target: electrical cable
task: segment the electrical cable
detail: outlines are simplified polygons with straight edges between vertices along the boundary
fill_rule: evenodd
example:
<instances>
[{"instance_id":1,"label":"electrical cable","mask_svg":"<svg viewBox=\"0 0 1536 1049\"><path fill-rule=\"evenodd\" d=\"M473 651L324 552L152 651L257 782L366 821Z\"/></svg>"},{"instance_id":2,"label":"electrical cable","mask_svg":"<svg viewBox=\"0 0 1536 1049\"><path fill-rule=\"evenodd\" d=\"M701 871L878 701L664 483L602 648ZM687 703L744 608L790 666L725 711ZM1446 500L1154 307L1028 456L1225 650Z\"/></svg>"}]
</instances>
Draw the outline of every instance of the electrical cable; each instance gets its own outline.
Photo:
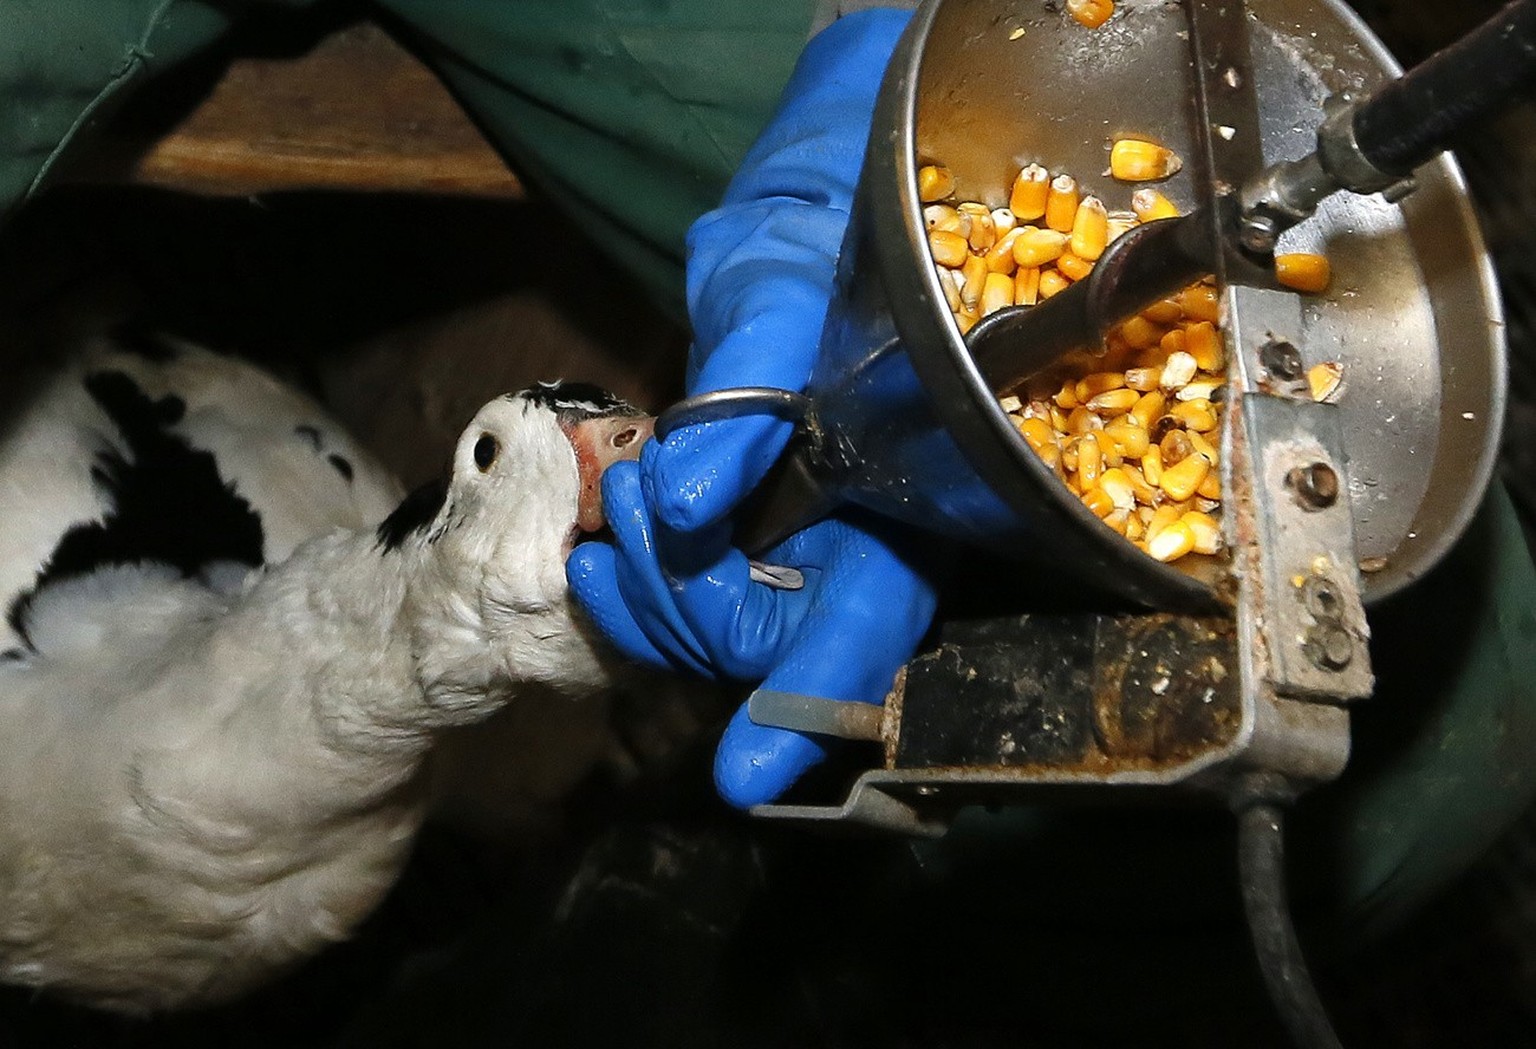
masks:
<instances>
[{"instance_id":1,"label":"electrical cable","mask_svg":"<svg viewBox=\"0 0 1536 1049\"><path fill-rule=\"evenodd\" d=\"M1343 1049L1310 976L1290 915L1285 880L1283 836L1284 809L1272 796L1247 798L1237 806L1239 874L1245 912L1259 966L1272 999L1294 1043L1302 1049Z\"/></svg>"}]
</instances>

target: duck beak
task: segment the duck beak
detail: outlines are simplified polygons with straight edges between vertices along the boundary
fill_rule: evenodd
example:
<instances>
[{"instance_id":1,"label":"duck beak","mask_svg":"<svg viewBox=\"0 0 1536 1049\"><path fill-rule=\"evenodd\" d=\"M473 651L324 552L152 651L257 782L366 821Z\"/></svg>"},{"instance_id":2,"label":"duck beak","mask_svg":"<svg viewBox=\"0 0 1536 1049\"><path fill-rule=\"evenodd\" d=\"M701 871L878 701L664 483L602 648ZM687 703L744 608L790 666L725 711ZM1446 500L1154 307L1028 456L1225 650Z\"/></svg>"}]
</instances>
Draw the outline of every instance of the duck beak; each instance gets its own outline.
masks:
<instances>
[{"instance_id":1,"label":"duck beak","mask_svg":"<svg viewBox=\"0 0 1536 1049\"><path fill-rule=\"evenodd\" d=\"M583 532L594 532L605 526L606 520L603 510L600 484L602 473L613 463L624 460L638 460L643 444L653 436L655 418L650 416L606 416L584 420L566 429L566 433L576 454L581 484L578 506L577 528Z\"/></svg>"}]
</instances>

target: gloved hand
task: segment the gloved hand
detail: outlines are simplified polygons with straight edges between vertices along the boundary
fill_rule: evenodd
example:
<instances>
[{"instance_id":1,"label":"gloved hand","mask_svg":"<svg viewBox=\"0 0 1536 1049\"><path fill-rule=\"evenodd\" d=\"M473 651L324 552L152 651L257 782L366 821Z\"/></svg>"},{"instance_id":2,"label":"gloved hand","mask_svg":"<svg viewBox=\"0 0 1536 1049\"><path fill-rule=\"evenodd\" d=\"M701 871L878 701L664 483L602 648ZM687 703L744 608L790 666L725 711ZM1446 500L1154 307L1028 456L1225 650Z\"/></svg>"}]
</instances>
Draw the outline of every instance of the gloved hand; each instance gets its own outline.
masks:
<instances>
[{"instance_id":1,"label":"gloved hand","mask_svg":"<svg viewBox=\"0 0 1536 1049\"><path fill-rule=\"evenodd\" d=\"M705 675L760 681L762 688L839 700L879 703L930 622L935 607L932 588L902 551L876 537L882 524L850 515L824 520L787 539L765 555L771 563L800 570L804 586L790 591L751 581L748 558L728 544L728 522L685 534L656 522L641 488L645 459L660 449L651 441L638 464L623 461L609 468L603 478L604 508L615 538L612 546L594 542L578 547L567 567L576 594L602 630L632 659L663 669L686 668ZM743 705L728 726L716 755L716 787L728 802L743 807L771 801L825 755L824 743L799 733L752 723Z\"/></svg>"},{"instance_id":2,"label":"gloved hand","mask_svg":"<svg viewBox=\"0 0 1536 1049\"><path fill-rule=\"evenodd\" d=\"M895 526L849 517L821 522L766 554L765 560L799 569L807 578L803 590L782 591L751 582L746 557L729 547L729 513L760 481L792 436L793 424L766 416L746 416L681 429L644 449L638 468L619 463L604 476L604 502L617 542L578 546L567 567L574 593L600 627L634 658L655 665L761 682L767 688L833 699L880 702L933 616L933 589L912 564L881 537ZM881 76L910 13L872 10L836 22L809 43L784 93L777 113L745 159L718 209L704 216L690 229L687 293L695 333L687 384L689 394L741 386L771 386L802 391L813 367ZM742 709L730 723L716 759L716 784L725 800L743 807L772 800L825 754L822 742L793 732L755 725Z\"/></svg>"}]
</instances>

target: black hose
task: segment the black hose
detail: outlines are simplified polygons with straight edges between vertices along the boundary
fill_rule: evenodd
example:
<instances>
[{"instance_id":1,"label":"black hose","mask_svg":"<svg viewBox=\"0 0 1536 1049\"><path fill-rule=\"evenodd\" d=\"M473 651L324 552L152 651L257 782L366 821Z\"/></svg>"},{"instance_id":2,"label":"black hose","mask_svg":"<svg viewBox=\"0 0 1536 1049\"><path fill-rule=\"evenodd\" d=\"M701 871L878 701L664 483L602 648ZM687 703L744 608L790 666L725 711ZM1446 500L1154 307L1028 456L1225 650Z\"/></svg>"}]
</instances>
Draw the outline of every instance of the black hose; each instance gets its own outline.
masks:
<instances>
[{"instance_id":1,"label":"black hose","mask_svg":"<svg viewBox=\"0 0 1536 1049\"><path fill-rule=\"evenodd\" d=\"M1451 138L1468 124L1500 107L1515 93L1529 86L1536 75L1536 0L1514 0L1472 33L1437 53L1373 95L1356 113L1353 124L1358 148L1375 167L1390 174L1406 175L1447 147Z\"/></svg>"},{"instance_id":2,"label":"black hose","mask_svg":"<svg viewBox=\"0 0 1536 1049\"><path fill-rule=\"evenodd\" d=\"M1274 801L1255 799L1238 810L1239 873L1245 911L1257 959L1271 997L1294 1043L1301 1049L1342 1049L1311 979L1289 913L1285 883L1283 837L1283 808Z\"/></svg>"}]
</instances>

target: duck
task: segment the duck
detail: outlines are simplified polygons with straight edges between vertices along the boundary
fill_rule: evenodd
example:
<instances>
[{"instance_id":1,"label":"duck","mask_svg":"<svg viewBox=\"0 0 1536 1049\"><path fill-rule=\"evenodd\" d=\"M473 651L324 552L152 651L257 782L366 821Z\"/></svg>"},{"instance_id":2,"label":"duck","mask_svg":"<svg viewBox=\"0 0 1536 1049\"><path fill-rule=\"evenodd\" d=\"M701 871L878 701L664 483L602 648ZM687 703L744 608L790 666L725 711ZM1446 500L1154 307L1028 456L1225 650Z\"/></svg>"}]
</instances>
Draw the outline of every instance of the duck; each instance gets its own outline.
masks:
<instances>
[{"instance_id":1,"label":"duck","mask_svg":"<svg viewBox=\"0 0 1536 1049\"><path fill-rule=\"evenodd\" d=\"M96 339L30 388L21 410L0 431L0 888L0 979L107 1010L140 1015L230 1001L352 933L401 873L429 806L424 771L437 739L541 693L581 700L609 688L624 667L569 596L563 561L580 537L603 529L599 477L610 463L638 456L653 420L603 389L574 382L545 383L486 402L463 429L443 476L409 493L314 400L251 364L181 341L136 331Z\"/></svg>"}]
</instances>

